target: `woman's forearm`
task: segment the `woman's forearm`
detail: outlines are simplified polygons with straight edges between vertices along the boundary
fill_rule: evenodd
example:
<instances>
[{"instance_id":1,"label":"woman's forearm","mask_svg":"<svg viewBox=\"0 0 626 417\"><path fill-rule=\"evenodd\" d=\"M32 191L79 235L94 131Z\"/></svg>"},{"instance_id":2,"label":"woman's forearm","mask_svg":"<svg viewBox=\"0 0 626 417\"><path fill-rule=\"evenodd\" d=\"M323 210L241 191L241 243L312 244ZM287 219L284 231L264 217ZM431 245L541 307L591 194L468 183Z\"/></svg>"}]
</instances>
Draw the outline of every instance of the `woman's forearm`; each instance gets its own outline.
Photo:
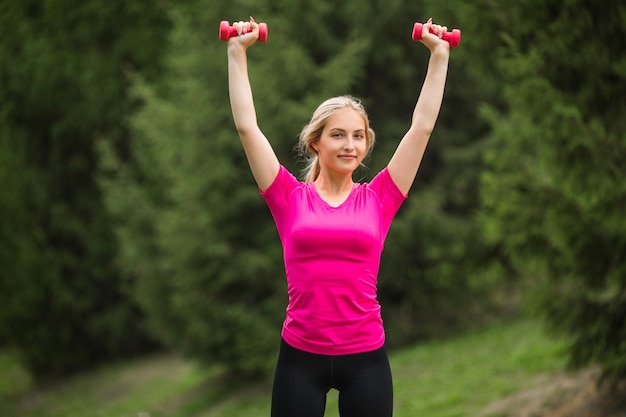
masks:
<instances>
[{"instance_id":1,"label":"woman's forearm","mask_svg":"<svg viewBox=\"0 0 626 417\"><path fill-rule=\"evenodd\" d=\"M426 76L417 102L413 113L411 129L417 129L429 135L433 130L441 108L447 75L449 52L442 48L434 50L430 57Z\"/></svg>"},{"instance_id":2,"label":"woman's forearm","mask_svg":"<svg viewBox=\"0 0 626 417\"><path fill-rule=\"evenodd\" d=\"M238 44L229 44L228 49L228 69L229 91L230 102L235 125L240 135L249 133L251 129L256 129L258 128L252 92L248 74L246 49Z\"/></svg>"}]
</instances>

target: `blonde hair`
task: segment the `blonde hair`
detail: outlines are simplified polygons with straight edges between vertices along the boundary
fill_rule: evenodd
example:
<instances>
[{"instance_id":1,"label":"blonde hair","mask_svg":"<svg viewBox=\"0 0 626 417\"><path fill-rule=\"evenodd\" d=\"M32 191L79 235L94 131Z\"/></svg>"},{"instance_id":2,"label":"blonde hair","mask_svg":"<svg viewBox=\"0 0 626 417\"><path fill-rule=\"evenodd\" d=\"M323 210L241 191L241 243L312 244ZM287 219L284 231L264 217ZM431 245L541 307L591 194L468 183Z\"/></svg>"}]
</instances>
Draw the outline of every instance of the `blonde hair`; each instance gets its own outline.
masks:
<instances>
[{"instance_id":1,"label":"blonde hair","mask_svg":"<svg viewBox=\"0 0 626 417\"><path fill-rule=\"evenodd\" d=\"M366 136L366 155L368 155L373 147L375 142L375 133L370 126L369 120L365 109L359 100L351 96L346 95L330 98L320 104L313 114L309 123L304 126L300 134L297 149L300 156L304 157L307 166L303 169L304 179L305 182L311 182L316 180L320 173L320 166L317 152L312 146L320 140L324 128L329 118L335 114L338 110L342 110L347 108L357 111L363 118L365 126Z\"/></svg>"}]
</instances>

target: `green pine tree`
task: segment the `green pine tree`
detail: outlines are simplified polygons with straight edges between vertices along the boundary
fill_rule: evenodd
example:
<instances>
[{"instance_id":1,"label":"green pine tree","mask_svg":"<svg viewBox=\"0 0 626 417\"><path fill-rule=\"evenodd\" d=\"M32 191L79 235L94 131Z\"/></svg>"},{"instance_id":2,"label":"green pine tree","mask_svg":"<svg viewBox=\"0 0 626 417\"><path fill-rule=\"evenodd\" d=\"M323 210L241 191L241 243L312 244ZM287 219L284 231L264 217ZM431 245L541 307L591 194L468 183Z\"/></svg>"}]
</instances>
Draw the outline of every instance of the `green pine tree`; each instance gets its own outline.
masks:
<instances>
[{"instance_id":1,"label":"green pine tree","mask_svg":"<svg viewBox=\"0 0 626 417\"><path fill-rule=\"evenodd\" d=\"M501 43L493 52L498 68L507 84L503 90L506 107L502 109L492 108L486 112L493 129L491 150L486 155L490 170L483 175L484 225L494 242L499 242L517 268L526 277L531 299L552 329L571 341L570 356L572 366L600 364L606 377L626 377L626 223L623 218L626 199L625 173L626 144L624 140L626 101L626 64L621 43L626 31L623 21L626 5L617 1L600 4L583 0L569 2L527 2L511 7L500 7Z\"/></svg>"},{"instance_id":2,"label":"green pine tree","mask_svg":"<svg viewBox=\"0 0 626 417\"><path fill-rule=\"evenodd\" d=\"M113 261L116 248L109 217L103 205L101 192L95 181L98 165L95 142L107 135L116 146L122 148L127 138L125 119L137 104L127 98L128 83L124 72L127 67L141 67L151 76L156 74L161 45L160 37L168 25L162 10L120 1L86 1L79 4L61 0L40 2L3 2L0 9L0 179L3 190L0 201L0 339L18 352L26 367L39 377L62 375L89 367L108 359L143 349L149 340L141 329L141 317Z\"/></svg>"}]
</instances>

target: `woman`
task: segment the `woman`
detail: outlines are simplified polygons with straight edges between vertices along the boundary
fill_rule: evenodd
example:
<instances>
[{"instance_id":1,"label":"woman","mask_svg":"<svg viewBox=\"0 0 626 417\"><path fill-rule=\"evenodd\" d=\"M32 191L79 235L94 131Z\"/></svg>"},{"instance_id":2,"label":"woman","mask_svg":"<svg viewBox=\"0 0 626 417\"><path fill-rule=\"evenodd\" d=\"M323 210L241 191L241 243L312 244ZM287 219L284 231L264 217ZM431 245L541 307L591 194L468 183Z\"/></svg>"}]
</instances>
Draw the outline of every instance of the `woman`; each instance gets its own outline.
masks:
<instances>
[{"instance_id":1,"label":"woman","mask_svg":"<svg viewBox=\"0 0 626 417\"><path fill-rule=\"evenodd\" d=\"M384 240L394 216L407 195L416 174L440 110L447 73L450 45L440 37L448 28L433 24L431 18L423 27L422 40L431 53L426 77L413 114L411 125L388 164L369 184L353 183L353 174L372 148L375 138L364 109L358 101L348 96L331 98L320 105L300 134L300 147L309 160L305 181L300 182L280 164L270 144L258 126L247 69L246 50L258 39L259 27L251 18L251 22L238 22L233 25L242 35L230 39L228 43L229 92L234 121L256 182L274 217L283 248L289 298L274 379L272 399L272 417L320 417L324 415L327 392L332 388L339 390L339 410L342 417L383 417L392 415L392 378L385 346L385 339L380 306L377 300L377 277Z\"/></svg>"}]
</instances>

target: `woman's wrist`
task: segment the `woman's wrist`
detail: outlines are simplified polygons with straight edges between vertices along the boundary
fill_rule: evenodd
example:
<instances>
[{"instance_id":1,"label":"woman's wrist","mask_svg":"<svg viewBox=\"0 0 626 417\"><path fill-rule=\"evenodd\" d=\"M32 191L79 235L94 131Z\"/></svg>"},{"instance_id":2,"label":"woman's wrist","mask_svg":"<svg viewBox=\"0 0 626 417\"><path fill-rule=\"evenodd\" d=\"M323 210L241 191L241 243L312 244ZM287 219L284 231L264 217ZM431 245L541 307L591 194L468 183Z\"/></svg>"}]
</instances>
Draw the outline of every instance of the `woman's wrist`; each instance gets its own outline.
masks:
<instances>
[{"instance_id":1,"label":"woman's wrist","mask_svg":"<svg viewBox=\"0 0 626 417\"><path fill-rule=\"evenodd\" d=\"M238 42L228 42L227 51L230 56L234 56L245 55L246 51L247 48L245 46Z\"/></svg>"},{"instance_id":2,"label":"woman's wrist","mask_svg":"<svg viewBox=\"0 0 626 417\"><path fill-rule=\"evenodd\" d=\"M440 44L434 47L431 51L431 56L436 57L444 58L448 58L450 53L450 48L449 44L446 43L448 42L441 42Z\"/></svg>"}]
</instances>

